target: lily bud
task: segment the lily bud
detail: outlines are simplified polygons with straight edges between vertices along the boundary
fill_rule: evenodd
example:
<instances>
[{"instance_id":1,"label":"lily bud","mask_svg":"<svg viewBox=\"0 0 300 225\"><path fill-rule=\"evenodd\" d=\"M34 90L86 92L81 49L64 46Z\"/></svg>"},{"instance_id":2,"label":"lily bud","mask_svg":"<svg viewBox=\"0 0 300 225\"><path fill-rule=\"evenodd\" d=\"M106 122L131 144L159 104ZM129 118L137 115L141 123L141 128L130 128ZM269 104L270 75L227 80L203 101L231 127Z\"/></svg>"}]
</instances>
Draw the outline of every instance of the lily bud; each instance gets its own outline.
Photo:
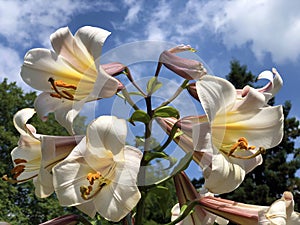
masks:
<instances>
[{"instance_id":1,"label":"lily bud","mask_svg":"<svg viewBox=\"0 0 300 225\"><path fill-rule=\"evenodd\" d=\"M188 80L197 80L204 75L208 74L207 73L206 69L204 68L202 63L198 61L190 59L183 58L175 55L174 53L176 53L184 51L193 50L189 45L180 45L170 49L162 52L160 56L159 61L169 69L180 76Z\"/></svg>"},{"instance_id":2,"label":"lily bud","mask_svg":"<svg viewBox=\"0 0 300 225\"><path fill-rule=\"evenodd\" d=\"M184 172L182 172L174 176L174 182L179 203L180 207L188 202L201 198L200 194L198 193L193 185L189 179ZM207 225L212 224L216 221L220 224L224 225L228 223L228 221L218 217L218 216L211 213L200 206L199 205L194 207L193 211L194 212L189 215L183 220L183 224L196 225Z\"/></svg>"},{"instance_id":3,"label":"lily bud","mask_svg":"<svg viewBox=\"0 0 300 225\"><path fill-rule=\"evenodd\" d=\"M282 198L274 202L270 207L266 206L253 205L236 202L220 198L210 196L201 198L199 199L198 203L206 210L229 220L232 222L239 224L268 225L266 224L289 224L293 225L299 224L300 220L300 214L294 211L294 202L292 194L289 192L284 192Z\"/></svg>"},{"instance_id":4,"label":"lily bud","mask_svg":"<svg viewBox=\"0 0 300 225\"><path fill-rule=\"evenodd\" d=\"M46 222L39 224L42 225L73 225L77 224L83 220L86 220L78 215L71 214L73 215L66 215L55 218Z\"/></svg>"},{"instance_id":5,"label":"lily bud","mask_svg":"<svg viewBox=\"0 0 300 225\"><path fill-rule=\"evenodd\" d=\"M111 62L113 63L103 64L101 66L105 71L107 73L112 76L116 76L123 72L125 70L126 66L121 63L117 62Z\"/></svg>"},{"instance_id":6,"label":"lily bud","mask_svg":"<svg viewBox=\"0 0 300 225\"><path fill-rule=\"evenodd\" d=\"M192 97L198 101L200 101L199 98L199 97L197 93L196 87L196 83L190 83L187 87L187 89L189 93Z\"/></svg>"}]
</instances>

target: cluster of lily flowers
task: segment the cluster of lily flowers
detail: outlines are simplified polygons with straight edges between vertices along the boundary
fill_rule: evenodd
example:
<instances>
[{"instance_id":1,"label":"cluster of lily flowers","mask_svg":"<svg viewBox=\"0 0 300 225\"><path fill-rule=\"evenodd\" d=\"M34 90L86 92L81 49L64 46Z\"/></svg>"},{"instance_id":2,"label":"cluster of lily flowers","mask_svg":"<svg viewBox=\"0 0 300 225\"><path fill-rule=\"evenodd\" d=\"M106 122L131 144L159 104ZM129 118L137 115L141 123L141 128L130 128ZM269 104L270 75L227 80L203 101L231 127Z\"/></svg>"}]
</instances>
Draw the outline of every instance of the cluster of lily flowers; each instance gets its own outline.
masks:
<instances>
[{"instance_id":1,"label":"cluster of lily flowers","mask_svg":"<svg viewBox=\"0 0 300 225\"><path fill-rule=\"evenodd\" d=\"M145 156L148 152L126 144L128 129L127 121L110 115L101 116L95 119L87 126L86 135L76 135L73 128L73 122L85 103L115 96L120 93L138 114L130 118L131 122L144 122L146 127L154 119L172 140L176 142L202 169L205 182L200 192L194 188L184 171L180 171L173 176L179 203L172 210L172 224L227 224L228 220L240 224L300 224L300 216L294 209L293 195L289 192L285 192L282 197L270 206L261 206L239 203L220 198L215 195L233 191L242 183L246 174L262 163L262 154L280 143L283 136L283 117L282 106L271 106L267 103L281 88L282 80L276 69L262 72L257 79L268 79L268 84L258 90L248 86L237 90L229 81L215 76L209 75L201 62L180 57L176 53L193 50L189 45L180 45L162 52L158 60L158 65L153 84L158 84L160 66L164 66L169 70L185 79L180 91L176 92L174 96L185 90L202 105L205 114L180 118L172 109L169 114L157 113L153 109L142 113L132 100L124 85L116 77L124 74L145 99L149 99L157 87L153 86L147 94L135 82L127 66L117 62L100 65L102 47L110 32L99 28L86 26L79 29L74 36L67 27L57 30L50 38L53 50L40 48L27 51L21 71L22 79L33 88L41 92L35 101L34 109L30 108L22 109L14 115L14 124L20 135L18 145L11 153L14 166L10 175L3 176L3 180L13 183L22 183L33 179L36 195L41 198L49 197L54 191L62 206L74 206L92 218L98 213L107 220L115 222L130 218L130 224L140 224L137 208L136 215L132 214L141 199L141 185L138 181L141 165L145 165ZM54 113L57 121L68 130L71 136L57 136L38 134L35 128L27 121L36 114L44 121L49 113ZM43 224L71 224L82 219L76 215L69 215L53 219ZM164 108L172 99L162 104Z\"/></svg>"}]
</instances>

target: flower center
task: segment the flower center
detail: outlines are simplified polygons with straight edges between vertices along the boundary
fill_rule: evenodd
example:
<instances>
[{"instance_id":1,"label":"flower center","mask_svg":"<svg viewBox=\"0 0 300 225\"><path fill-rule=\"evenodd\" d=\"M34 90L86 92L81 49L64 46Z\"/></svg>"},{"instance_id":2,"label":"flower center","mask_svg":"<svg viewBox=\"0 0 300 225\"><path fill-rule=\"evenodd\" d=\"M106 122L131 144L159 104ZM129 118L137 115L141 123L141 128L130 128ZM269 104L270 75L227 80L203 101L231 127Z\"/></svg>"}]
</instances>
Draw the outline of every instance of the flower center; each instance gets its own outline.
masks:
<instances>
[{"instance_id":1,"label":"flower center","mask_svg":"<svg viewBox=\"0 0 300 225\"><path fill-rule=\"evenodd\" d=\"M236 152L238 150L243 150L247 151L249 150L253 150L257 147L255 146L249 146L248 141L245 137L240 137L237 141L237 142L232 145L229 151L223 150L225 149L221 149L219 150L228 156L228 157L232 157L242 159L250 159L255 157L259 155L260 154L264 154L266 151L266 149L262 147L259 147L259 148L256 152L251 155L247 156L243 156L235 155L234 152Z\"/></svg>"},{"instance_id":2,"label":"flower center","mask_svg":"<svg viewBox=\"0 0 300 225\"><path fill-rule=\"evenodd\" d=\"M95 196L95 195L101 191L104 186L110 183L110 181L102 176L100 172L95 172L97 173L88 173L87 176L87 180L89 181L89 185L82 185L80 188L81 196L84 200L88 200Z\"/></svg>"},{"instance_id":3,"label":"flower center","mask_svg":"<svg viewBox=\"0 0 300 225\"><path fill-rule=\"evenodd\" d=\"M55 81L54 78L51 77L47 80L50 82L52 89L56 92L49 95L52 97L58 98L62 98L70 100L75 100L74 97L74 95L70 92L74 92L77 88L77 86L73 84L69 84L64 82L60 80Z\"/></svg>"},{"instance_id":4,"label":"flower center","mask_svg":"<svg viewBox=\"0 0 300 225\"><path fill-rule=\"evenodd\" d=\"M37 174L25 179L19 180L16 179L25 171L26 166L23 164L27 163L27 160L18 158L14 160L14 163L17 165L11 170L12 178L10 178L6 175L3 175L2 178L3 181L6 181L12 184L23 182L27 181L37 176Z\"/></svg>"}]
</instances>

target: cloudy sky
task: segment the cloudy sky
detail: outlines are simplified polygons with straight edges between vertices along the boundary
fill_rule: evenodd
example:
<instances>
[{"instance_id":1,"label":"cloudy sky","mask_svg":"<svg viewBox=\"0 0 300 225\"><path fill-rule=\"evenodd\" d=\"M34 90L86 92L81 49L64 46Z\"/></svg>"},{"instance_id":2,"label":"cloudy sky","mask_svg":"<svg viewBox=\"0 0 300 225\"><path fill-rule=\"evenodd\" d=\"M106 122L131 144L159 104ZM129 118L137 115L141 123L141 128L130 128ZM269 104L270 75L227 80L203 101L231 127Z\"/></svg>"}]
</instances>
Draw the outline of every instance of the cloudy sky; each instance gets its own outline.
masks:
<instances>
[{"instance_id":1,"label":"cloudy sky","mask_svg":"<svg viewBox=\"0 0 300 225\"><path fill-rule=\"evenodd\" d=\"M300 74L300 1L294 0L289 1L281 0L234 0L230 1L218 0L189 0L185 1L177 0L172 1L156 0L103 0L99 1L69 0L49 0L44 1L36 0L0 0L0 81L7 77L9 81L15 81L26 90L31 90L20 78L19 73L25 53L31 48L40 47L51 48L49 38L50 34L61 27L68 26L73 33L79 28L85 25L98 26L113 32L105 43L104 52L127 43L146 40L171 42L178 44L189 44L197 50L197 54L210 69L214 75L224 77L230 72L230 61L236 59L247 66L252 73L256 75L275 66L284 79L284 86L276 98L277 105L289 99L293 105L290 116L294 116L300 119L300 103L299 96Z\"/></svg>"}]
</instances>

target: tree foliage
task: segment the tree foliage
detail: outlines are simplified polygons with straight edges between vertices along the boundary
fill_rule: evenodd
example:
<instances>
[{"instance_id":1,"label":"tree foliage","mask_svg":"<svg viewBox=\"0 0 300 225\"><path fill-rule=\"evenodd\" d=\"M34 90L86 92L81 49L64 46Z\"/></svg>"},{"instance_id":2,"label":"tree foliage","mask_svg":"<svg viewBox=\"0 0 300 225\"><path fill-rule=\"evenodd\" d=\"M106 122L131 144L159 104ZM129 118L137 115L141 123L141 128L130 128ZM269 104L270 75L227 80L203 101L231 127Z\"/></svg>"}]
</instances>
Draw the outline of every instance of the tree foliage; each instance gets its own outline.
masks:
<instances>
[{"instance_id":1,"label":"tree foliage","mask_svg":"<svg viewBox=\"0 0 300 225\"><path fill-rule=\"evenodd\" d=\"M59 205L55 195L45 199L39 199L34 194L34 188L32 182L28 182L20 184L11 184L0 180L0 194L1 198L0 205L0 221L7 221L13 225L26 224L38 224L59 216L73 212L74 210L70 208L64 208ZM13 166L10 153L17 145L19 137L18 131L14 128L13 121L14 114L21 109L26 108L32 108L37 94L34 92L24 93L22 89L17 86L15 82L9 84L5 78L0 84L0 93L1 97L0 106L1 107L0 114L0 175L9 174ZM35 117L29 122L37 128L38 133L44 134L61 135L67 135L66 130L57 124L52 115L50 115L46 123ZM78 123L84 123L83 119Z\"/></svg>"}]
</instances>

